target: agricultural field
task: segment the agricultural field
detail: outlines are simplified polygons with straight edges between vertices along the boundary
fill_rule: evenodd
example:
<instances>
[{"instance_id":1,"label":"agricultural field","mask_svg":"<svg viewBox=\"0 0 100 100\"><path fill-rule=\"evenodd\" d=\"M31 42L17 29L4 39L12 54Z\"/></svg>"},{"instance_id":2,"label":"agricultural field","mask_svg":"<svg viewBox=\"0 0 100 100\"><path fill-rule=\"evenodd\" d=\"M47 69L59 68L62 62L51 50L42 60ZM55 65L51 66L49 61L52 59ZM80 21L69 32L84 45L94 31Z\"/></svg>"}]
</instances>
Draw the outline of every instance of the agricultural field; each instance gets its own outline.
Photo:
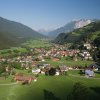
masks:
<instances>
[{"instance_id":1,"label":"agricultural field","mask_svg":"<svg viewBox=\"0 0 100 100\"><path fill-rule=\"evenodd\" d=\"M21 45L23 46L31 48L37 47L41 48L39 47L49 47L50 45L49 40L45 39L33 39L35 40L31 40L24 43Z\"/></svg>"}]
</instances>

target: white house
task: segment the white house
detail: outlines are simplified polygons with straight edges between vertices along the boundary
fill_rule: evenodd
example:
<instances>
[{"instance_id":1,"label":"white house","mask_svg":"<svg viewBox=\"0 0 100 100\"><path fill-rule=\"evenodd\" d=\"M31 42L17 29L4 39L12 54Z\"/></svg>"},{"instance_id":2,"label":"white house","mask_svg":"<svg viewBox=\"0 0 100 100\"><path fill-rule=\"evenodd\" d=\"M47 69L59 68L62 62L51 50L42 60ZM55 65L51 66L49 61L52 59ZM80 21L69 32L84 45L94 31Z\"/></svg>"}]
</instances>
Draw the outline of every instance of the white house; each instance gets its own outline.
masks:
<instances>
[{"instance_id":1,"label":"white house","mask_svg":"<svg viewBox=\"0 0 100 100\"><path fill-rule=\"evenodd\" d=\"M35 74L41 73L40 72L41 70L37 68L33 68L35 69L32 69L32 73Z\"/></svg>"},{"instance_id":2,"label":"white house","mask_svg":"<svg viewBox=\"0 0 100 100\"><path fill-rule=\"evenodd\" d=\"M93 70L89 69L86 69L85 71L85 75L91 77L95 76L94 75L94 74Z\"/></svg>"}]
</instances>

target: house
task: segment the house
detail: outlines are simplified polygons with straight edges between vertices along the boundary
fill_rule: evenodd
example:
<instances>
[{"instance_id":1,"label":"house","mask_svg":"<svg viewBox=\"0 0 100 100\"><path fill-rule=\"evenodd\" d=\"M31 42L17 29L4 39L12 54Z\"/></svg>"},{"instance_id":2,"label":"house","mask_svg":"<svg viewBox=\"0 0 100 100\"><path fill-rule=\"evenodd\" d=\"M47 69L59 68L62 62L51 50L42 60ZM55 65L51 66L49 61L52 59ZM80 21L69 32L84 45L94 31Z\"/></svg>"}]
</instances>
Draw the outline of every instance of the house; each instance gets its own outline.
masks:
<instances>
[{"instance_id":1,"label":"house","mask_svg":"<svg viewBox=\"0 0 100 100\"><path fill-rule=\"evenodd\" d=\"M86 68L85 71L85 75L89 77L93 77L94 76L94 72L92 68Z\"/></svg>"},{"instance_id":2,"label":"house","mask_svg":"<svg viewBox=\"0 0 100 100\"><path fill-rule=\"evenodd\" d=\"M60 75L60 72L57 68L56 71L56 75L55 73L56 76Z\"/></svg>"},{"instance_id":3,"label":"house","mask_svg":"<svg viewBox=\"0 0 100 100\"><path fill-rule=\"evenodd\" d=\"M59 58L52 58L52 61L59 61Z\"/></svg>"},{"instance_id":4,"label":"house","mask_svg":"<svg viewBox=\"0 0 100 100\"><path fill-rule=\"evenodd\" d=\"M89 43L85 43L84 46L85 47L88 49L91 49L91 44Z\"/></svg>"},{"instance_id":5,"label":"house","mask_svg":"<svg viewBox=\"0 0 100 100\"><path fill-rule=\"evenodd\" d=\"M98 63L94 63L90 65L89 64L89 68L91 68L95 71L99 71L100 69L100 65Z\"/></svg>"},{"instance_id":6,"label":"house","mask_svg":"<svg viewBox=\"0 0 100 100\"><path fill-rule=\"evenodd\" d=\"M67 71L68 70L66 66L64 65L62 65L59 67L61 71Z\"/></svg>"},{"instance_id":7,"label":"house","mask_svg":"<svg viewBox=\"0 0 100 100\"><path fill-rule=\"evenodd\" d=\"M82 50L82 52L78 54L85 60L93 60L92 56L90 54L87 50Z\"/></svg>"},{"instance_id":8,"label":"house","mask_svg":"<svg viewBox=\"0 0 100 100\"><path fill-rule=\"evenodd\" d=\"M31 76L25 76L15 75L14 80L18 82L21 82L23 85L23 83L27 83L28 84L32 82L32 80L33 80L37 79L34 77L34 78Z\"/></svg>"},{"instance_id":9,"label":"house","mask_svg":"<svg viewBox=\"0 0 100 100\"><path fill-rule=\"evenodd\" d=\"M42 70L41 68L41 74L45 74L46 70L44 67Z\"/></svg>"},{"instance_id":10,"label":"house","mask_svg":"<svg viewBox=\"0 0 100 100\"><path fill-rule=\"evenodd\" d=\"M33 68L32 71L33 74L39 74L41 70L38 68Z\"/></svg>"}]
</instances>

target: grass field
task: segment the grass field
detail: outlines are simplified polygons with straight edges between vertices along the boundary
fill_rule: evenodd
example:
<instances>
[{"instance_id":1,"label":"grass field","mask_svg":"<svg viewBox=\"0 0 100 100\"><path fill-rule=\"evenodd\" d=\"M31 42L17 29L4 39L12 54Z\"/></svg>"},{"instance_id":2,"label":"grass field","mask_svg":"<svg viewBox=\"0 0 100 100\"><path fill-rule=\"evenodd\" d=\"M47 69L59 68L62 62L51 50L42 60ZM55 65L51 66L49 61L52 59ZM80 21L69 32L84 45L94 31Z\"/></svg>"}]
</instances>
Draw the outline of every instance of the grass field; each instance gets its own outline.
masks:
<instances>
[{"instance_id":1,"label":"grass field","mask_svg":"<svg viewBox=\"0 0 100 100\"><path fill-rule=\"evenodd\" d=\"M19 47L12 47L8 49L6 49L0 50L0 56L11 56L12 55L13 56L17 54L25 53L30 52L25 48L29 48L27 49L31 48L35 48L36 46L36 48L41 47L45 47L45 48L50 46L50 44L48 40L44 39L33 39L35 40L31 40L24 43Z\"/></svg>"},{"instance_id":2,"label":"grass field","mask_svg":"<svg viewBox=\"0 0 100 100\"><path fill-rule=\"evenodd\" d=\"M49 41L45 39L33 39L35 40L31 40L24 43L22 45L30 48L39 47L49 47L50 45Z\"/></svg>"},{"instance_id":3,"label":"grass field","mask_svg":"<svg viewBox=\"0 0 100 100\"><path fill-rule=\"evenodd\" d=\"M95 62L93 61L89 61L85 60L87 61L83 60L85 61L77 60L79 61L67 60L63 60L57 61L47 60L47 63L49 63L53 66L57 66L63 64L69 66L83 66L83 67L87 65L87 66L93 63Z\"/></svg>"},{"instance_id":4,"label":"grass field","mask_svg":"<svg viewBox=\"0 0 100 100\"><path fill-rule=\"evenodd\" d=\"M73 86L76 82L80 82L84 84L85 86L89 87L89 88L91 91L91 97L95 97L95 96L99 98L100 98L100 79L86 78L80 77L68 76L70 75L66 76L51 76L39 75L37 82L32 82L31 84L27 85L16 84L10 85L11 84L7 85L1 85L4 83L10 83L10 78L9 78L4 81L5 80L0 80L0 100L45 100L45 94L51 95L50 96L51 99L46 99L49 100L67 100L67 96L71 93ZM79 72L69 72L71 73L75 73L73 74L78 75L77 73ZM57 99L54 99L55 98Z\"/></svg>"},{"instance_id":5,"label":"grass field","mask_svg":"<svg viewBox=\"0 0 100 100\"><path fill-rule=\"evenodd\" d=\"M79 71L69 71L68 74L68 76L51 76L39 75L37 82L32 82L30 85L12 84L16 82L13 82L11 81L13 76L9 76L8 78L4 79L5 80L0 79L0 100L68 100L68 97L71 92L72 92L74 84L77 82L83 83L86 86L91 90L91 100L94 100L96 96L98 99L99 100L100 98L100 78L100 73L96 73L96 75L95 77L99 79L92 78L76 77L77 76L80 76ZM51 64L54 67L56 67L61 64L64 64L68 66L82 66L89 65L94 62L92 61L76 61L61 59L60 61L56 61L46 60L46 62ZM37 47L44 46L49 47L48 42L33 40L35 41L29 41L23 45L28 46L32 48ZM29 74L27 70L16 70L17 72L22 73L25 75L32 75L30 72ZM26 52L26 49L22 48L18 48L19 51L22 52ZM49 97L49 99L46 99L45 96L48 95ZM76 76L71 76L70 74L76 75ZM15 50L17 49L15 48L10 48Z\"/></svg>"}]
</instances>

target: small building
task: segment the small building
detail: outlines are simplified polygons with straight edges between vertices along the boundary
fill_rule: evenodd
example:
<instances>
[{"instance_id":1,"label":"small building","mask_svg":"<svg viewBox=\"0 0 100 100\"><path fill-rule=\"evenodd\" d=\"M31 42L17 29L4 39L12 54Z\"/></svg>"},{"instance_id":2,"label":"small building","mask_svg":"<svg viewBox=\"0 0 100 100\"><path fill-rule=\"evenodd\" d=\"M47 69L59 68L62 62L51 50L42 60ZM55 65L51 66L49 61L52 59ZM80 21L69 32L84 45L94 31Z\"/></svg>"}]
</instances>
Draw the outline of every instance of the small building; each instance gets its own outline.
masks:
<instances>
[{"instance_id":1,"label":"small building","mask_svg":"<svg viewBox=\"0 0 100 100\"><path fill-rule=\"evenodd\" d=\"M89 68L91 68L95 71L99 71L100 69L100 65L98 63L94 63L90 65L89 64Z\"/></svg>"},{"instance_id":2,"label":"small building","mask_svg":"<svg viewBox=\"0 0 100 100\"><path fill-rule=\"evenodd\" d=\"M94 75L94 72L92 68L86 68L85 71L85 75L91 77L95 76Z\"/></svg>"},{"instance_id":3,"label":"small building","mask_svg":"<svg viewBox=\"0 0 100 100\"><path fill-rule=\"evenodd\" d=\"M28 84L32 82L32 80L33 80L37 79L34 77L34 78L31 76L24 76L16 75L14 78L15 81L20 82L23 84L23 83L27 83Z\"/></svg>"},{"instance_id":4,"label":"small building","mask_svg":"<svg viewBox=\"0 0 100 100\"><path fill-rule=\"evenodd\" d=\"M52 61L59 61L61 59L57 58L52 58Z\"/></svg>"},{"instance_id":5,"label":"small building","mask_svg":"<svg viewBox=\"0 0 100 100\"><path fill-rule=\"evenodd\" d=\"M32 71L33 74L37 74L40 73L41 70L38 68L33 68Z\"/></svg>"},{"instance_id":6,"label":"small building","mask_svg":"<svg viewBox=\"0 0 100 100\"><path fill-rule=\"evenodd\" d=\"M85 47L88 49L91 49L91 44L89 43L85 43L84 46Z\"/></svg>"},{"instance_id":7,"label":"small building","mask_svg":"<svg viewBox=\"0 0 100 100\"><path fill-rule=\"evenodd\" d=\"M59 67L61 71L61 72L68 71L68 68L64 65L63 65L59 66Z\"/></svg>"}]
</instances>

